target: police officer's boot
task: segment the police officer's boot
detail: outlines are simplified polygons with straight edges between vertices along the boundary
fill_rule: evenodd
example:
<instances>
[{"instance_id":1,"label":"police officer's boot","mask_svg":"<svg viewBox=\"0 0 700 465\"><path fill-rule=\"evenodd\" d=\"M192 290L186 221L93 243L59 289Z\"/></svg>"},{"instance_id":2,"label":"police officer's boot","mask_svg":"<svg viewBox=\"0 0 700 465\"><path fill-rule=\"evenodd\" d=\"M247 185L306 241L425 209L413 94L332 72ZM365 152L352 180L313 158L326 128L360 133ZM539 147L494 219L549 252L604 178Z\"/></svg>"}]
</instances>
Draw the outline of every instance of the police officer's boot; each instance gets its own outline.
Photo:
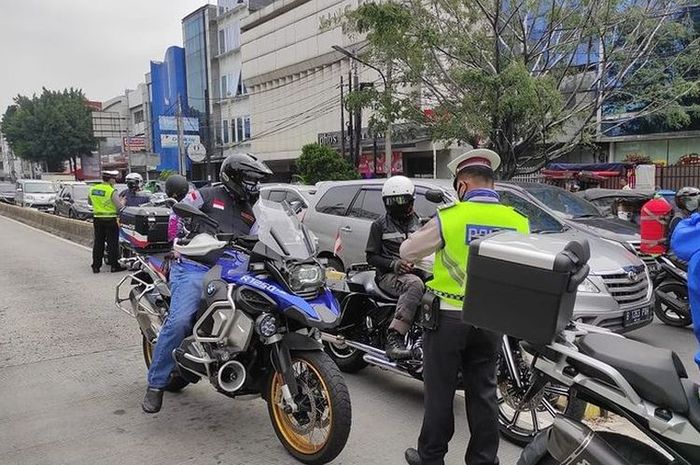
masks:
<instances>
[{"instance_id":1,"label":"police officer's boot","mask_svg":"<svg viewBox=\"0 0 700 465\"><path fill-rule=\"evenodd\" d=\"M388 329L387 336L386 353L387 357L393 360L404 360L412 357L412 352L406 348L404 341L404 337L397 331L393 329Z\"/></svg>"},{"instance_id":2,"label":"police officer's boot","mask_svg":"<svg viewBox=\"0 0 700 465\"><path fill-rule=\"evenodd\" d=\"M422 465L422 461L420 456L417 450L413 448L410 448L405 451L405 458L406 462L410 465Z\"/></svg>"}]
</instances>

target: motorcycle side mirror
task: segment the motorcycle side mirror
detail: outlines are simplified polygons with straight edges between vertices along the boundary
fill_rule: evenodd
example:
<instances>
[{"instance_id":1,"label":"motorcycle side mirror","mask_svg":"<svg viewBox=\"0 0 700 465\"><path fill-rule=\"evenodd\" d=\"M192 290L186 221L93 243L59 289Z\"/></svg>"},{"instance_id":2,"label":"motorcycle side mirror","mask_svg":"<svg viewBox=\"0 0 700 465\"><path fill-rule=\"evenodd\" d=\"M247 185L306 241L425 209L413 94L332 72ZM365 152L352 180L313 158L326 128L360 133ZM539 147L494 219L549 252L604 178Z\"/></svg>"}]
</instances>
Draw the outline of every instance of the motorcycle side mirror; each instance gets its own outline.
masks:
<instances>
[{"instance_id":1,"label":"motorcycle side mirror","mask_svg":"<svg viewBox=\"0 0 700 465\"><path fill-rule=\"evenodd\" d=\"M443 203L445 199L444 194L441 190L437 189L430 189L425 192L425 199L433 203Z\"/></svg>"}]
</instances>

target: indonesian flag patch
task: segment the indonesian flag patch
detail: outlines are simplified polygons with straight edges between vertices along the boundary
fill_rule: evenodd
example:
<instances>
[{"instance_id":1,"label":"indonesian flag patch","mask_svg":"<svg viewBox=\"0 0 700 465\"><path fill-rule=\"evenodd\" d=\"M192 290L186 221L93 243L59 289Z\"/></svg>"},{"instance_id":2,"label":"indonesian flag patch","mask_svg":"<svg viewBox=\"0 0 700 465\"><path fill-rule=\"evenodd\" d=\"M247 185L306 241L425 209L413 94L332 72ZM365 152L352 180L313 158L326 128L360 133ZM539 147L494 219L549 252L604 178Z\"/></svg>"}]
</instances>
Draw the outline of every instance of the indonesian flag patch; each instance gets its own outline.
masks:
<instances>
[{"instance_id":1,"label":"indonesian flag patch","mask_svg":"<svg viewBox=\"0 0 700 465\"><path fill-rule=\"evenodd\" d=\"M215 208L221 210L225 210L225 206L223 201L216 199L214 199L212 203L213 208Z\"/></svg>"}]
</instances>

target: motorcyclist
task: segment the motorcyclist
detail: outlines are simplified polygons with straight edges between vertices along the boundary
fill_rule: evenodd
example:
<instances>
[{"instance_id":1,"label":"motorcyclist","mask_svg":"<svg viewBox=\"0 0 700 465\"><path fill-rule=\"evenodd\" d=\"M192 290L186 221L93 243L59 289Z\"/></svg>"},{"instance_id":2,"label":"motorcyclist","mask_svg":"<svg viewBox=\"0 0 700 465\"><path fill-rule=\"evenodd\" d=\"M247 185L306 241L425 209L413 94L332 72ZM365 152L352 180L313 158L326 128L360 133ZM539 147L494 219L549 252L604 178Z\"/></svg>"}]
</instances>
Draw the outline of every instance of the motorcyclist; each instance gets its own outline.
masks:
<instances>
[{"instance_id":1,"label":"motorcyclist","mask_svg":"<svg viewBox=\"0 0 700 465\"><path fill-rule=\"evenodd\" d=\"M181 202L190 191L190 186L186 178L181 175L170 175L166 181L165 186L165 190L167 197L177 202ZM172 241L176 238L181 236L183 229L182 223L179 217L173 212L169 215L168 232L168 240Z\"/></svg>"},{"instance_id":2,"label":"motorcyclist","mask_svg":"<svg viewBox=\"0 0 700 465\"><path fill-rule=\"evenodd\" d=\"M148 202L151 196L142 190L143 178L139 173L130 173L124 178L128 188L120 194L120 199L122 207L139 206Z\"/></svg>"},{"instance_id":3,"label":"motorcyclist","mask_svg":"<svg viewBox=\"0 0 700 465\"><path fill-rule=\"evenodd\" d=\"M683 187L676 192L675 197L675 201L677 208L675 213L669 223L667 236L670 240L677 225L682 221L697 211L700 204L700 189L693 187Z\"/></svg>"},{"instance_id":4,"label":"motorcyclist","mask_svg":"<svg viewBox=\"0 0 700 465\"><path fill-rule=\"evenodd\" d=\"M387 213L372 223L366 247L367 262L376 268L376 283L385 293L398 298L395 315L389 327L387 335L386 353L389 358L396 360L411 358L411 351L405 347L404 338L410 327L424 291L423 281L414 272L414 263L400 259L399 250L402 243L421 226L420 219L414 211L415 185L405 176L395 176L386 181L382 190L382 198Z\"/></svg>"},{"instance_id":5,"label":"motorcyclist","mask_svg":"<svg viewBox=\"0 0 700 465\"><path fill-rule=\"evenodd\" d=\"M200 301L204 276L208 268L183 256L171 265L170 274L171 301L169 313L159 334L148 375L148 387L141 407L147 413L157 413L162 405L163 390L167 387L171 374L175 368L172 352L192 330L193 320ZM220 232L247 235L255 221L252 207L259 195L258 187L260 180L272 174L267 166L248 153L237 153L227 157L221 165L220 174L221 183L187 194L183 202L198 208L219 223Z\"/></svg>"}]
</instances>

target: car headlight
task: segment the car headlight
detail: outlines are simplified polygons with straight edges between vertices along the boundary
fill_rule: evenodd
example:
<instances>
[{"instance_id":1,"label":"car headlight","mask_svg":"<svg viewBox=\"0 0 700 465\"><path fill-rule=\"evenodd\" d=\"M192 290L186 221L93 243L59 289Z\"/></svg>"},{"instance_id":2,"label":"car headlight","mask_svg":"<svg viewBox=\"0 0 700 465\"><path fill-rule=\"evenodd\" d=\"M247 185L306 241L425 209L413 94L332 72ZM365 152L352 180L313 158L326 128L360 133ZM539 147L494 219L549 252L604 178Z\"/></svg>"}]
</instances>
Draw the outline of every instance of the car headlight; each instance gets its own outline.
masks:
<instances>
[{"instance_id":1,"label":"car headlight","mask_svg":"<svg viewBox=\"0 0 700 465\"><path fill-rule=\"evenodd\" d=\"M589 279L591 278L586 278L578 287L578 292L585 293L600 293L600 291L598 287Z\"/></svg>"},{"instance_id":2,"label":"car headlight","mask_svg":"<svg viewBox=\"0 0 700 465\"><path fill-rule=\"evenodd\" d=\"M263 313L256 319L255 326L256 332L261 336L267 338L271 337L276 334L278 330L277 326L277 322L275 316L269 313Z\"/></svg>"},{"instance_id":3,"label":"car headlight","mask_svg":"<svg viewBox=\"0 0 700 465\"><path fill-rule=\"evenodd\" d=\"M56 196L55 195L51 195L50 197L49 195L49 200L50 202L54 202L56 198Z\"/></svg>"},{"instance_id":4,"label":"car headlight","mask_svg":"<svg viewBox=\"0 0 700 465\"><path fill-rule=\"evenodd\" d=\"M320 286L324 282L325 278L324 269L317 264L302 264L293 268L289 274L289 285L293 291L298 291L305 288L311 288Z\"/></svg>"},{"instance_id":5,"label":"car headlight","mask_svg":"<svg viewBox=\"0 0 700 465\"><path fill-rule=\"evenodd\" d=\"M34 201L34 196L30 194L26 194L25 196L25 200L30 201Z\"/></svg>"}]
</instances>

